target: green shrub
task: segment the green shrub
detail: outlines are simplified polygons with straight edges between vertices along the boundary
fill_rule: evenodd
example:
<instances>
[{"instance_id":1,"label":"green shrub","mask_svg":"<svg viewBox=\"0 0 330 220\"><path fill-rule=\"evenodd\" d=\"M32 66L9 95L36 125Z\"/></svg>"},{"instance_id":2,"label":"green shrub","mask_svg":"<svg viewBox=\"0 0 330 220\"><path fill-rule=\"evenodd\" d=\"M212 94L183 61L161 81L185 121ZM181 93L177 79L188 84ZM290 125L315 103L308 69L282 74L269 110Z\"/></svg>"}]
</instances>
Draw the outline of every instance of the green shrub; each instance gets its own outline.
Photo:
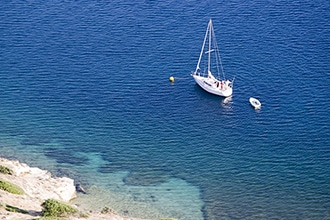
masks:
<instances>
[{"instance_id":1,"label":"green shrub","mask_svg":"<svg viewBox=\"0 0 330 220\"><path fill-rule=\"evenodd\" d=\"M101 210L102 215L103 214L111 213L115 214L115 211L110 208L106 206Z\"/></svg>"},{"instance_id":2,"label":"green shrub","mask_svg":"<svg viewBox=\"0 0 330 220\"><path fill-rule=\"evenodd\" d=\"M54 217L43 217L34 219L32 220L70 220L66 218Z\"/></svg>"},{"instance_id":3,"label":"green shrub","mask_svg":"<svg viewBox=\"0 0 330 220\"><path fill-rule=\"evenodd\" d=\"M15 194L21 195L25 193L24 192L23 189L16 185L6 181L2 180L0 180L0 189L4 190L10 193Z\"/></svg>"},{"instance_id":4,"label":"green shrub","mask_svg":"<svg viewBox=\"0 0 330 220\"><path fill-rule=\"evenodd\" d=\"M54 199L48 199L41 205L43 208L42 212L42 216L49 217L65 217L71 214L77 213L78 211L78 210L67 204L61 202Z\"/></svg>"},{"instance_id":5,"label":"green shrub","mask_svg":"<svg viewBox=\"0 0 330 220\"><path fill-rule=\"evenodd\" d=\"M28 214L28 211L21 209L20 208L8 205L7 204L5 209L10 212L15 212L24 214Z\"/></svg>"},{"instance_id":6,"label":"green shrub","mask_svg":"<svg viewBox=\"0 0 330 220\"><path fill-rule=\"evenodd\" d=\"M80 213L79 217L82 218L89 218L89 214L85 213Z\"/></svg>"},{"instance_id":7,"label":"green shrub","mask_svg":"<svg viewBox=\"0 0 330 220\"><path fill-rule=\"evenodd\" d=\"M0 165L0 173L6 174L13 175L13 171L11 169L4 166Z\"/></svg>"}]
</instances>

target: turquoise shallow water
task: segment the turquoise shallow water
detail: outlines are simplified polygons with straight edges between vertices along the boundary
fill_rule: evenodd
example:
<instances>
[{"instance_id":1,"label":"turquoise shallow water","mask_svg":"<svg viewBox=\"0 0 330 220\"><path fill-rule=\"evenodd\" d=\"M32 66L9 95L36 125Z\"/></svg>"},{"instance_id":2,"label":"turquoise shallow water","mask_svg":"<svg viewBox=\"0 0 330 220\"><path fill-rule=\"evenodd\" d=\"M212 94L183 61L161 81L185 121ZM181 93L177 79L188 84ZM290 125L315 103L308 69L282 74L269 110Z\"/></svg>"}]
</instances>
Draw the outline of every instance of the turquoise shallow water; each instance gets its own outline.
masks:
<instances>
[{"instance_id":1,"label":"turquoise shallow water","mask_svg":"<svg viewBox=\"0 0 330 220\"><path fill-rule=\"evenodd\" d=\"M119 0L110 2L98 1L28 1L8 1L0 5L0 118L1 156L19 159L26 163L48 169L59 175L68 175L92 189L94 205L112 204L120 213L156 219L165 216L183 219L330 219L330 186L329 111L330 57L329 2L320 0L315 2L299 1L264 2L260 1L201 2L193 1L174 2L136 1L128 3ZM195 68L209 17L212 18L226 74L230 78L235 77L233 98L227 100L207 94L197 86L189 75ZM248 105L249 96L257 97L262 103L262 110L256 111ZM177 78L173 85L167 80L171 75Z\"/></svg>"}]
</instances>

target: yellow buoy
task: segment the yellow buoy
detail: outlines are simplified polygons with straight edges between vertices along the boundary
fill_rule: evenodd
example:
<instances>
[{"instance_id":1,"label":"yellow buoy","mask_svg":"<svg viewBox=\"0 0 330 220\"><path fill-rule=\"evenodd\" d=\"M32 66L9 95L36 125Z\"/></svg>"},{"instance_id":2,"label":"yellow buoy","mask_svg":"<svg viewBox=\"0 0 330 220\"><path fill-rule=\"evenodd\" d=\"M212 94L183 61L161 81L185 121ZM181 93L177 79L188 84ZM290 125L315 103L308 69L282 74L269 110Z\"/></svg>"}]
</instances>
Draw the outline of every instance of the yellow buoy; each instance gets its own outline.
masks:
<instances>
[{"instance_id":1,"label":"yellow buoy","mask_svg":"<svg viewBox=\"0 0 330 220\"><path fill-rule=\"evenodd\" d=\"M171 83L172 82L173 84L174 80L174 77L172 75L169 79Z\"/></svg>"}]
</instances>

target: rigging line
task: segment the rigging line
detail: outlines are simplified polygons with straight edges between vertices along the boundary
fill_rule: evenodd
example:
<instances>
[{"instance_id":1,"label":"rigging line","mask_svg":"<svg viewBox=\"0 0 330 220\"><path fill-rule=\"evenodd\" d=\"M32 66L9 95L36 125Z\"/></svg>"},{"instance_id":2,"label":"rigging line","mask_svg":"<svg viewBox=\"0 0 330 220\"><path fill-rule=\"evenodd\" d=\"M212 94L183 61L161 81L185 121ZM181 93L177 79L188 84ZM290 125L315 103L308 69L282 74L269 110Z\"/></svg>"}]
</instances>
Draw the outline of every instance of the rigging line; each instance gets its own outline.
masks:
<instances>
[{"instance_id":1,"label":"rigging line","mask_svg":"<svg viewBox=\"0 0 330 220\"><path fill-rule=\"evenodd\" d=\"M220 51L219 47L217 43L215 33L213 28L213 30L212 35L214 39L213 44L214 42L214 46L216 49L216 54L215 56L216 60L217 68L219 75L222 73L222 76L225 80L225 74L224 69L222 63L221 54L220 56ZM217 64L220 64L221 71L219 68L219 65Z\"/></svg>"}]
</instances>

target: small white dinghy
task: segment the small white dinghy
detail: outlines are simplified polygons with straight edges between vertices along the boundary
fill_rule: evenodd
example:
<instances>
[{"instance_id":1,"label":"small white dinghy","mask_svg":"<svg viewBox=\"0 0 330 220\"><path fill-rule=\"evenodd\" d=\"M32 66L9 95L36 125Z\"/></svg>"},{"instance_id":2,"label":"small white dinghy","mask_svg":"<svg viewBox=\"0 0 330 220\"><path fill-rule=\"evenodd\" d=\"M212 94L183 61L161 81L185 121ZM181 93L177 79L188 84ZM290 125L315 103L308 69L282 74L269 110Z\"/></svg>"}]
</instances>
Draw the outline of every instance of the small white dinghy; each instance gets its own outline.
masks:
<instances>
[{"instance_id":1,"label":"small white dinghy","mask_svg":"<svg viewBox=\"0 0 330 220\"><path fill-rule=\"evenodd\" d=\"M259 100L255 98L251 97L250 97L249 101L252 106L256 109L260 109L261 108L261 104Z\"/></svg>"}]
</instances>

